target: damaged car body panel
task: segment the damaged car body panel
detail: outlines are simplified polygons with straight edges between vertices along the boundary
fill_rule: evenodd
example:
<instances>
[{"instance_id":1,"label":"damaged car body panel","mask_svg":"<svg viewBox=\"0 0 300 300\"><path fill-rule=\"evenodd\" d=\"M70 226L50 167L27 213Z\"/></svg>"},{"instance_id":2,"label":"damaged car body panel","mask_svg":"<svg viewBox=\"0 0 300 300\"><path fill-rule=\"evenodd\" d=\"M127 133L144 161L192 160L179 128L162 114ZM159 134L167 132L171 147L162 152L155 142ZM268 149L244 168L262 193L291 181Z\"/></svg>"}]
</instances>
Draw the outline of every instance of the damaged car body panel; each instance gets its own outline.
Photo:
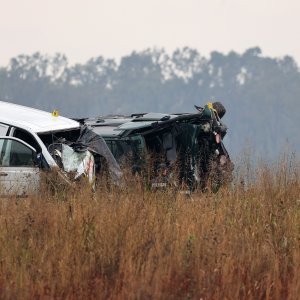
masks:
<instances>
[{"instance_id":1,"label":"damaged car body panel","mask_svg":"<svg viewBox=\"0 0 300 300\"><path fill-rule=\"evenodd\" d=\"M119 183L122 173L115 159L103 139L85 126L82 126L79 122L53 114L43 111L15 104L0 101L0 135L17 139L25 143L34 149L39 159L39 168L45 170L56 169L66 178L70 177L63 164L59 155L59 150L56 146L61 145L60 150L64 149L66 151L71 150L67 147L71 147L74 152L73 158L77 157L77 165L73 163L73 168L77 167L76 172L86 176L94 180L95 174L101 170L101 158L105 159L107 163L111 177L115 183ZM3 169L4 165L0 165L0 171ZM74 180L78 174L69 179ZM62 156L64 151L63 150L60 154ZM80 152L82 155L75 155ZM0 181L4 179L0 177Z\"/></svg>"},{"instance_id":2,"label":"damaged car body panel","mask_svg":"<svg viewBox=\"0 0 300 300\"><path fill-rule=\"evenodd\" d=\"M83 174L88 178L91 183L94 180L96 175L100 173L102 164L101 160L102 158L106 161L110 175L114 183L119 184L122 176L121 170L116 160L102 137L98 135L86 126L80 125L79 129L68 131L44 133L38 135L47 147L48 151L54 159L58 166L67 172L76 172L75 180Z\"/></svg>"},{"instance_id":3,"label":"damaged car body panel","mask_svg":"<svg viewBox=\"0 0 300 300\"><path fill-rule=\"evenodd\" d=\"M133 157L131 164L133 171L141 169L145 161L145 156L150 155L152 158L151 166L154 173L152 180L152 186L164 186L163 182L169 182L174 170L177 169L178 174L179 184L192 191L196 186L205 189L212 178L216 189L223 183L230 180L232 169L232 164L229 156L222 141L226 134L227 128L221 121L217 111L210 102L203 108L197 107L198 113L167 114L155 113L134 114L130 116L108 116L85 120L85 123L91 126L95 132L103 137L119 163L122 164L122 160L129 156ZM122 147L125 143L127 147Z\"/></svg>"}]
</instances>

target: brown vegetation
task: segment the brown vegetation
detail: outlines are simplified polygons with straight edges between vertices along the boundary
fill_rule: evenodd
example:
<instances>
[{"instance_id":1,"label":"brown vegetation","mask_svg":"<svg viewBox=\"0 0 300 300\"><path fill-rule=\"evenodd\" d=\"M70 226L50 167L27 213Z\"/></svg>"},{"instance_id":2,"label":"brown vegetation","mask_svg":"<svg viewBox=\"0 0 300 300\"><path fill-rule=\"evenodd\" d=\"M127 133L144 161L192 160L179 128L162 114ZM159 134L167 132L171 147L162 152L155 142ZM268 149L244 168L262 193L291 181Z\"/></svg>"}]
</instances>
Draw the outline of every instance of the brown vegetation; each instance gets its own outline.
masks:
<instances>
[{"instance_id":1,"label":"brown vegetation","mask_svg":"<svg viewBox=\"0 0 300 300\"><path fill-rule=\"evenodd\" d=\"M232 185L222 189L217 193L195 193L190 197L171 191L149 192L137 181L131 181L131 187L121 189L100 187L94 196L83 184L74 191L56 190L45 188L38 197L16 200L2 200L0 207L0 295L1 299L142 299L297 299L300 294L300 184L299 165L289 160L274 166L260 164L259 170L253 170L245 163L242 168L236 167L237 173Z\"/></svg>"}]
</instances>

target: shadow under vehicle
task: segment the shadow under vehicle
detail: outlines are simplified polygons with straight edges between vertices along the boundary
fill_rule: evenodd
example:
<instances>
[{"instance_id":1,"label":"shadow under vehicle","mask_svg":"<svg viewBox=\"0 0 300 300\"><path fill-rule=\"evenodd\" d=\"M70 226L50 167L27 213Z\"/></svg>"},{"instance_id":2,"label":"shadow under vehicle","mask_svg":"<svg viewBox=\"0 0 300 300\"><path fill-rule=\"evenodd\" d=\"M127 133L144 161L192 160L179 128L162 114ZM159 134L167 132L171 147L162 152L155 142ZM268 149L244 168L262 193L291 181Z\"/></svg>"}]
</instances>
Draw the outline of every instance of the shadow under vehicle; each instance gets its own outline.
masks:
<instances>
[{"instance_id":1,"label":"shadow under vehicle","mask_svg":"<svg viewBox=\"0 0 300 300\"><path fill-rule=\"evenodd\" d=\"M56 170L59 177L69 183L84 176L88 178L91 184L94 184L96 176L100 173L103 161L108 166L109 172L114 182L118 183L122 174L120 168L103 139L88 128L73 120L59 116L57 112L51 113L15 104L0 101L0 196L14 195L19 196L25 196L29 194L35 193L39 190L40 178L40 170Z\"/></svg>"},{"instance_id":2,"label":"shadow under vehicle","mask_svg":"<svg viewBox=\"0 0 300 300\"><path fill-rule=\"evenodd\" d=\"M165 114L161 113L143 113L126 116L113 115L81 120L84 124L91 126L94 132L102 136L121 167L126 165L131 167L133 173L142 173L152 188L159 188L174 185L180 189L191 191L197 188L204 190L208 188L216 190L223 184L230 181L233 167L228 153L222 141L228 128L220 121L226 110L220 103L209 103L202 108L196 107L199 112L191 113Z\"/></svg>"}]
</instances>

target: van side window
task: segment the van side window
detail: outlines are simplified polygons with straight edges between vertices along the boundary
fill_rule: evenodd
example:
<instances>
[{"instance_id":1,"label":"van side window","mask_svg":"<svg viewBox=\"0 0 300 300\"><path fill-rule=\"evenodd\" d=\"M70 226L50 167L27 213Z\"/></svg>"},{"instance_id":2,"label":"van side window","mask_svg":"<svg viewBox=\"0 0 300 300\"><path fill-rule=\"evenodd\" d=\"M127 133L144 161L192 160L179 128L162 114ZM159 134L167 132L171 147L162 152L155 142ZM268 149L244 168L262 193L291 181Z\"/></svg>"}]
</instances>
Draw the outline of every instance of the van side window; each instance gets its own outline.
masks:
<instances>
[{"instance_id":1,"label":"van side window","mask_svg":"<svg viewBox=\"0 0 300 300\"><path fill-rule=\"evenodd\" d=\"M1 139L0 137L0 147L2 144L2 149L0 159L0 167L34 167L34 153L32 149L18 141L13 140L9 139Z\"/></svg>"},{"instance_id":2,"label":"van side window","mask_svg":"<svg viewBox=\"0 0 300 300\"><path fill-rule=\"evenodd\" d=\"M5 139L0 139L0 166L2 166L5 154L5 150L7 145L7 140Z\"/></svg>"},{"instance_id":3,"label":"van side window","mask_svg":"<svg viewBox=\"0 0 300 300\"><path fill-rule=\"evenodd\" d=\"M37 153L41 152L41 149L38 143L33 136L29 133L21 129L17 128L16 128L14 132L13 136L25 142L31 146L35 149Z\"/></svg>"}]
</instances>

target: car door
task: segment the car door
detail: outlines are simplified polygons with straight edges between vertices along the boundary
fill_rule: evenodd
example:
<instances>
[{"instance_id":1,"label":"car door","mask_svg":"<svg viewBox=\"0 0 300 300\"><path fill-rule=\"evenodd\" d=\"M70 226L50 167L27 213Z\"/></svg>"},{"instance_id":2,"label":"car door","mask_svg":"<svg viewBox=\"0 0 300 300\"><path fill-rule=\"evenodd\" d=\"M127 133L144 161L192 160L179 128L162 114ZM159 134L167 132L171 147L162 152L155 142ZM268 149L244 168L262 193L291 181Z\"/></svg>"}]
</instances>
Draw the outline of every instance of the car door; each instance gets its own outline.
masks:
<instances>
[{"instance_id":1,"label":"car door","mask_svg":"<svg viewBox=\"0 0 300 300\"><path fill-rule=\"evenodd\" d=\"M11 137L2 137L0 139L0 196L13 196L24 197L38 192L40 183L40 172L38 167L36 167L36 153L35 149L23 141L19 139Z\"/></svg>"}]
</instances>

